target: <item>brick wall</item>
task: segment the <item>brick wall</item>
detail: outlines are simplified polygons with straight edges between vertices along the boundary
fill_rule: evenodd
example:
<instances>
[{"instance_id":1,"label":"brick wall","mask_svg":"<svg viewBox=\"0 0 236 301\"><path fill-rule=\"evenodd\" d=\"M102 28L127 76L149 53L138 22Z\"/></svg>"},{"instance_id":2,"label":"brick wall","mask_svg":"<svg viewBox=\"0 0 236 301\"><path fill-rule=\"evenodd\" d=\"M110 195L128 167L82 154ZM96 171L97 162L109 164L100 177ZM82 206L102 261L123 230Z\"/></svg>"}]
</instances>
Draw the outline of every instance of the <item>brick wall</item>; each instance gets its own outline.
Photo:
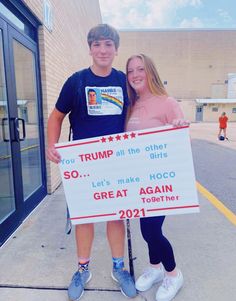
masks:
<instances>
[{"instance_id":1,"label":"brick wall","mask_svg":"<svg viewBox=\"0 0 236 301\"><path fill-rule=\"evenodd\" d=\"M47 133L46 132L48 116L53 109L61 88L67 77L79 69L89 66L91 61L87 51L89 51L86 40L88 30L93 26L102 22L101 19L100 9L98 0L92 0L88 1L84 0L48 0L52 8L53 24L53 28L51 32L43 25L39 27L39 40L40 66L42 90L43 108L45 131L45 141ZM57 188L61 181L58 168L54 163L47 162L48 193L51 193ZM43 7L44 1L40 0L24 0L24 2L43 24ZM61 137L61 141L68 139L68 134L69 128L67 120L65 120Z\"/></svg>"},{"instance_id":2,"label":"brick wall","mask_svg":"<svg viewBox=\"0 0 236 301\"><path fill-rule=\"evenodd\" d=\"M119 54L115 62L115 66L122 70L125 70L125 65L128 57L133 54L142 53L149 55L154 61L156 65L162 81L167 81L166 89L171 95L183 101L180 104L184 110L187 117L191 120L195 120L195 98L227 98L227 83L224 81L228 79L228 73L236 73L236 55L234 55L236 47L236 30L168 30L158 31L152 30L150 31L120 31L121 41L121 45L119 49ZM231 120L236 121L236 114L231 114ZM209 119L209 114L204 116Z\"/></svg>"}]
</instances>

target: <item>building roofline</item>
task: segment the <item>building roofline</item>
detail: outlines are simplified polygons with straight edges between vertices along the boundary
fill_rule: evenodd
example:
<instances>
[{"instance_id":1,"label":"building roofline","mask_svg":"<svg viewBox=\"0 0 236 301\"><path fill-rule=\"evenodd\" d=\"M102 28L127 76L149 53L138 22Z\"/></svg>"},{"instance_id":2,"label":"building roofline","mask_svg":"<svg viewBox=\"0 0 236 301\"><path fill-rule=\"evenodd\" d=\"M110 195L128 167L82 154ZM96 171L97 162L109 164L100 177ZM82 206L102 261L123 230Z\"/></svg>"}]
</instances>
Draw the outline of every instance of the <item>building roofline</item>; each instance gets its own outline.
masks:
<instances>
[{"instance_id":1,"label":"building roofline","mask_svg":"<svg viewBox=\"0 0 236 301\"><path fill-rule=\"evenodd\" d=\"M125 28L123 29L118 29L120 33L121 32L177 32L194 31L235 31L236 33L236 28L165 28L161 29L155 28L145 28L147 29L141 28Z\"/></svg>"},{"instance_id":2,"label":"building roofline","mask_svg":"<svg viewBox=\"0 0 236 301\"><path fill-rule=\"evenodd\" d=\"M236 99L232 99L228 98L226 99L195 99L197 103L203 104L206 103L225 103L223 104L228 103L229 105L229 103L233 104L231 103L236 103Z\"/></svg>"}]
</instances>

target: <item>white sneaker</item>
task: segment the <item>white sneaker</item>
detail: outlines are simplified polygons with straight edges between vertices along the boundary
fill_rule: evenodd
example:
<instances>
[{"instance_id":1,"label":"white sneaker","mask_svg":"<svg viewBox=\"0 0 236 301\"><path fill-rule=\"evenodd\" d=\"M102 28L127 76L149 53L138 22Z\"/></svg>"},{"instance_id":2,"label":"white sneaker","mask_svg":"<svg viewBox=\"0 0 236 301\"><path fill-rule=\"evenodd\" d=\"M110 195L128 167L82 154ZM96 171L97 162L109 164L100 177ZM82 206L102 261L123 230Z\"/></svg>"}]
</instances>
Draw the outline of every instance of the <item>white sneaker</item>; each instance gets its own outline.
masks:
<instances>
[{"instance_id":1,"label":"white sneaker","mask_svg":"<svg viewBox=\"0 0 236 301\"><path fill-rule=\"evenodd\" d=\"M177 276L174 277L170 276L165 276L165 277L162 284L159 288L156 294L156 300L159 301L169 301L173 299L182 286L183 284L183 276L180 270L178 270L178 272Z\"/></svg>"},{"instance_id":2,"label":"white sneaker","mask_svg":"<svg viewBox=\"0 0 236 301\"><path fill-rule=\"evenodd\" d=\"M146 271L138 278L135 284L136 289L140 291L145 291L152 287L153 284L163 280L164 278L164 269L162 265L161 264L160 268L148 267Z\"/></svg>"}]
</instances>

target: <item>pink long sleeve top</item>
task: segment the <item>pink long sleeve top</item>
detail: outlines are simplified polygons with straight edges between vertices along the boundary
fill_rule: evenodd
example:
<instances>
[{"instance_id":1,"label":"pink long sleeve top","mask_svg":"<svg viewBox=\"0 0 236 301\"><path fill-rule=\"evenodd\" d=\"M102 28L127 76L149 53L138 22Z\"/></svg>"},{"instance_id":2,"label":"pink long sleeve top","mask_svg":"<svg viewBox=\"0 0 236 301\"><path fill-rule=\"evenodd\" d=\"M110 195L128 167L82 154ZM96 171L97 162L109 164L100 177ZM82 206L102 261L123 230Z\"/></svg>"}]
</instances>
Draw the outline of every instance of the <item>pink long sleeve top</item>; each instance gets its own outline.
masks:
<instances>
[{"instance_id":1,"label":"pink long sleeve top","mask_svg":"<svg viewBox=\"0 0 236 301\"><path fill-rule=\"evenodd\" d=\"M183 119L183 113L178 103L174 98L166 96L158 96L154 98L146 99L145 101L137 100L133 108L132 109L130 117L126 126L126 131L131 131L149 128L157 127L166 125L171 124L174 119Z\"/></svg>"}]
</instances>

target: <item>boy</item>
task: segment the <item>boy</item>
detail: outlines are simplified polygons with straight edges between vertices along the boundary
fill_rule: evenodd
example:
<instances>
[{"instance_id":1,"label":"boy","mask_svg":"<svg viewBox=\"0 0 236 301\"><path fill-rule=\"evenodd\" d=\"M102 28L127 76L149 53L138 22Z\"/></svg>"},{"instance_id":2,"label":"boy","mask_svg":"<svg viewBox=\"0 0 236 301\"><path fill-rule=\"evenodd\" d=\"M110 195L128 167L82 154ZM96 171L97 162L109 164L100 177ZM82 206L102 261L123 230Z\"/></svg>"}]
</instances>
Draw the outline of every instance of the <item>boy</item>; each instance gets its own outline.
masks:
<instances>
[{"instance_id":1,"label":"boy","mask_svg":"<svg viewBox=\"0 0 236 301\"><path fill-rule=\"evenodd\" d=\"M75 73L67 79L61 91L55 107L50 116L48 122L48 144L47 155L48 159L56 163L60 162L60 157L54 146L59 140L62 123L68 112L74 140L123 132L128 100L125 76L123 73L112 68L112 64L117 52L119 45L119 36L116 30L107 24L101 24L91 29L88 34L87 39L92 59L92 63L91 67ZM75 226L75 235L77 248L78 262L78 270L74 275L68 289L68 295L71 301L79 300L83 294L85 285L91 278L91 273L88 268L94 233L94 224L83 224ZM136 296L136 291L133 280L128 271L124 269L124 260L125 228L122 220L107 222L107 235L109 244L111 249L113 265L112 278L118 282L123 294L131 298ZM105 99L98 105L89 106L88 91L91 89L95 89ZM109 96L115 97L119 102L109 102Z\"/></svg>"}]
</instances>

